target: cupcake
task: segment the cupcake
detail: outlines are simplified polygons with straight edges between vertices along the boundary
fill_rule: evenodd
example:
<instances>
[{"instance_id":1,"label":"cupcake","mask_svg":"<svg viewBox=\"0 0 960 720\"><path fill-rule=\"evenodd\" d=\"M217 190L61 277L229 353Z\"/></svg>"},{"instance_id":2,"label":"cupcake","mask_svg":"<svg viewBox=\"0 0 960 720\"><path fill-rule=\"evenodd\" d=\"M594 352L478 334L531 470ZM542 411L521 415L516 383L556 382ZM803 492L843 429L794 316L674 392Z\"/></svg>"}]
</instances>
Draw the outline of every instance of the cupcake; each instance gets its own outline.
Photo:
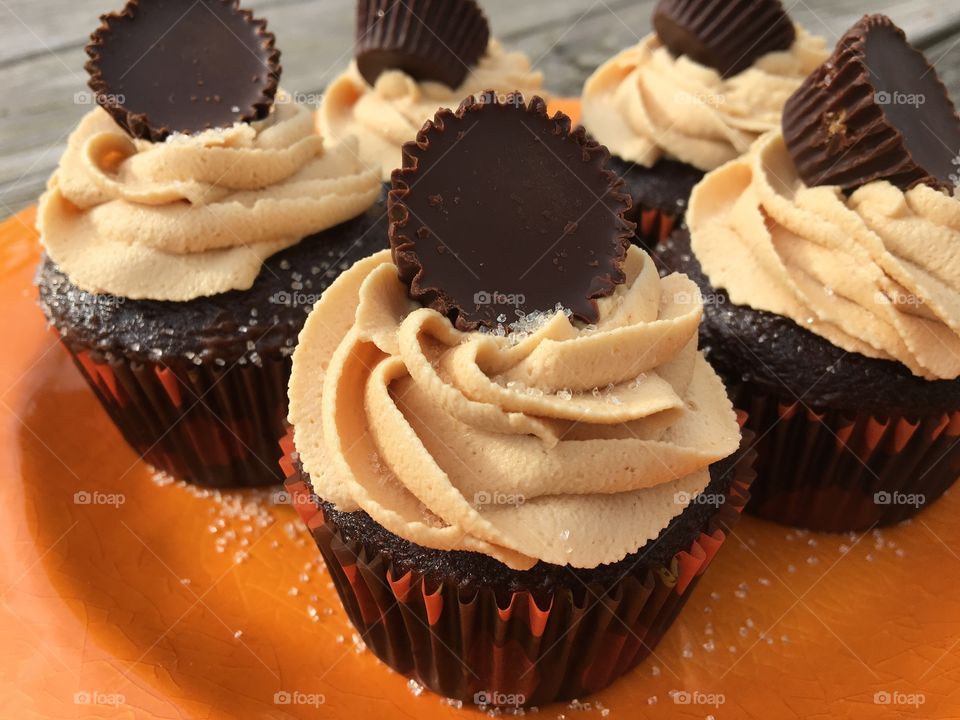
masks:
<instances>
[{"instance_id":1,"label":"cupcake","mask_svg":"<svg viewBox=\"0 0 960 720\"><path fill-rule=\"evenodd\" d=\"M608 146L613 155L611 169L623 177L635 203L632 218L637 223L637 242L652 251L682 221L691 189L708 172L744 153L758 136L779 126L783 104L800 83L827 56L824 41L791 22L779 0L659 0L652 19L654 32L599 67L585 83L582 98L582 124L598 141Z\"/></svg>"},{"instance_id":2,"label":"cupcake","mask_svg":"<svg viewBox=\"0 0 960 720\"><path fill-rule=\"evenodd\" d=\"M463 99L492 88L503 94L514 91L542 95L543 73L532 71L527 57L518 52L508 52L491 36L486 17L475 0L405 0L358 0L355 57L348 68L327 87L317 118L323 136L337 139L354 136L360 141L360 157L367 163L381 167L383 181L389 184L391 171L401 165L403 144L410 141L439 108L456 108Z\"/></svg>"},{"instance_id":3,"label":"cupcake","mask_svg":"<svg viewBox=\"0 0 960 720\"><path fill-rule=\"evenodd\" d=\"M318 545L347 613L368 647L389 666L442 695L483 706L540 704L598 691L644 659L675 618L740 513L751 477L740 447L740 426L721 382L696 348L702 310L696 285L678 274L661 279L650 257L630 244L629 197L605 166L609 153L559 113L551 119L541 98L515 99L464 102L458 111L441 110L404 149L403 167L394 173L389 203L391 249L359 261L326 291L301 332L290 383L289 492Z\"/></svg>"},{"instance_id":4,"label":"cupcake","mask_svg":"<svg viewBox=\"0 0 960 720\"><path fill-rule=\"evenodd\" d=\"M384 207L376 207L380 190L379 169L363 166L349 141L330 148L315 131L312 113L278 90L279 54L264 24L229 0L204 0L186 11L177 4L155 0L132 0L122 12L104 16L88 47L90 84L100 105L80 120L38 206L38 228L45 253L36 277L41 307L81 372L129 444L154 468L185 480L211 486L259 485L279 482L277 442L284 432L287 381L293 345L312 304L345 266L387 245Z\"/></svg>"},{"instance_id":5,"label":"cupcake","mask_svg":"<svg viewBox=\"0 0 960 720\"><path fill-rule=\"evenodd\" d=\"M903 520L935 501L960 475L960 268L955 257L960 243L960 201L955 194L960 156L960 119L935 71L887 17L864 17L840 41L832 57L808 77L784 107L783 128L759 139L748 154L708 174L694 190L687 215L688 231L674 233L661 254L665 265L695 278L708 300L701 336L708 358L729 385L736 406L749 412L748 426L758 434L758 476L749 510L767 519L818 530L858 531Z\"/></svg>"}]
</instances>

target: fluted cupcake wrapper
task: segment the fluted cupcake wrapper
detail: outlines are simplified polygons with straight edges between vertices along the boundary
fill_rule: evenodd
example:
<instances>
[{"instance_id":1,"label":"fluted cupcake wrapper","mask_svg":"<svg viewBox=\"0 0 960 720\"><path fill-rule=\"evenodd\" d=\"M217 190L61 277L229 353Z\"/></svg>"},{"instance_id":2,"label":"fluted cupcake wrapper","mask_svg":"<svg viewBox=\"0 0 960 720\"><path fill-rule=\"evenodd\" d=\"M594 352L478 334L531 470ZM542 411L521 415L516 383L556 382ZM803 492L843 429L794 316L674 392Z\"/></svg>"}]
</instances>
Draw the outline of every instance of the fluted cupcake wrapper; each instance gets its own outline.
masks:
<instances>
[{"instance_id":1,"label":"fluted cupcake wrapper","mask_svg":"<svg viewBox=\"0 0 960 720\"><path fill-rule=\"evenodd\" d=\"M692 166L675 160L661 159L650 168L612 155L606 167L624 180L626 190L631 196L632 206L625 217L636 224L634 243L646 251L655 254L657 249L683 222L690 193L705 173Z\"/></svg>"},{"instance_id":2,"label":"fluted cupcake wrapper","mask_svg":"<svg viewBox=\"0 0 960 720\"><path fill-rule=\"evenodd\" d=\"M735 406L750 414L746 426L757 435L757 478L752 487L748 513L782 524L829 532L865 531L876 526L887 526L914 516L939 498L960 474L960 410L926 415L872 415L805 407L764 392L748 383L729 388Z\"/></svg>"},{"instance_id":3,"label":"fluted cupcake wrapper","mask_svg":"<svg viewBox=\"0 0 960 720\"><path fill-rule=\"evenodd\" d=\"M663 210L641 206L635 206L633 210L637 227L634 242L645 251L655 254L659 243L665 241L677 226L679 219L679 215L669 213Z\"/></svg>"},{"instance_id":4,"label":"fluted cupcake wrapper","mask_svg":"<svg viewBox=\"0 0 960 720\"><path fill-rule=\"evenodd\" d=\"M281 454L276 443L285 431L286 387L290 371L290 358L263 358L261 363L218 367L212 360L197 365L186 359L163 363L137 362L88 350L77 350L61 342L128 444L150 465L173 476L200 485L215 487L237 487L276 484L284 479L277 466Z\"/></svg>"},{"instance_id":5,"label":"fluted cupcake wrapper","mask_svg":"<svg viewBox=\"0 0 960 720\"><path fill-rule=\"evenodd\" d=\"M610 588L589 587L578 597L569 589L556 590L550 597L537 599L527 590L499 600L491 588L468 593L451 580L433 584L412 570L398 577L386 557L356 541L347 540L316 498L297 467L291 434L282 441L287 454L282 464L288 475L286 486L293 503L317 543L346 612L369 649L387 665L438 694L479 706L512 706L535 705L581 697L605 687L649 656L686 602L741 514L752 478L752 453L746 451L737 463L734 480L725 499L689 548L677 553L667 566L632 570Z\"/></svg>"}]
</instances>

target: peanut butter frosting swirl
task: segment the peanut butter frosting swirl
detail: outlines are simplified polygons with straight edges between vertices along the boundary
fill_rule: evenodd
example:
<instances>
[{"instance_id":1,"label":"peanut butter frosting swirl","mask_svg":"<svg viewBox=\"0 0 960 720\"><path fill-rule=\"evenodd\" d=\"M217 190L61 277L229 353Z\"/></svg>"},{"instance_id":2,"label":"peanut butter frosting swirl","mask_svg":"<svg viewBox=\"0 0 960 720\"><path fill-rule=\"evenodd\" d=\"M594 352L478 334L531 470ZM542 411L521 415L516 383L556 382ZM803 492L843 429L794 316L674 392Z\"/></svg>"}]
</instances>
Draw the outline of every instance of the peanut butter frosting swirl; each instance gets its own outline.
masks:
<instances>
[{"instance_id":1,"label":"peanut butter frosting swirl","mask_svg":"<svg viewBox=\"0 0 960 720\"><path fill-rule=\"evenodd\" d=\"M807 75L828 57L824 39L809 34L796 25L796 40L789 50L764 54L749 68L724 80L716 70L682 56L675 58L653 33L638 44L619 53L596 70L585 84L582 99L583 124L595 138L621 158L650 167L662 157L679 160L705 171L712 170L746 151L758 136L780 125L782 106Z\"/></svg>"},{"instance_id":2,"label":"peanut butter frosting swirl","mask_svg":"<svg viewBox=\"0 0 960 720\"><path fill-rule=\"evenodd\" d=\"M733 453L739 445L739 426L723 385L697 349L697 330L703 306L696 286L681 274L660 279L651 259L634 246L626 261L627 283L601 303L600 321L594 326L576 326L562 310L526 318L508 332L460 332L443 315L410 301L387 251L366 258L337 279L309 316L293 360L289 417L295 428L295 446L318 494L344 511L364 510L391 532L425 547L482 552L515 569L530 568L537 560L586 568L618 561L654 538L709 483L709 465Z\"/></svg>"},{"instance_id":3,"label":"peanut butter frosting swirl","mask_svg":"<svg viewBox=\"0 0 960 720\"><path fill-rule=\"evenodd\" d=\"M785 316L844 350L904 364L913 374L928 379L954 379L960 376L960 199L921 184L905 192L885 181L869 182L847 197L835 186L807 187L799 178L780 133L775 130L759 140L748 154L707 175L694 190L687 215L693 249L712 285L726 290L732 302Z\"/></svg>"},{"instance_id":4,"label":"peanut butter frosting swirl","mask_svg":"<svg viewBox=\"0 0 960 720\"><path fill-rule=\"evenodd\" d=\"M105 111L97 107L85 116L70 137L67 148L39 203L38 226L46 252L80 289L138 299L181 301L252 286L264 259L314 234L361 214L374 203L380 191L379 168L368 168L357 156L356 143L348 141L330 149L316 132L311 112L281 94L271 115L263 121L189 135L175 135L160 143L131 138Z\"/></svg>"},{"instance_id":5,"label":"peanut butter frosting swirl","mask_svg":"<svg viewBox=\"0 0 960 720\"><path fill-rule=\"evenodd\" d=\"M383 181L388 181L393 170L402 164L401 148L403 144L414 139L426 120L431 119L439 108L457 108L466 97L490 90L505 93L519 91L529 98L536 94L545 98L542 73L532 71L527 56L518 52L505 52L499 42L491 40L486 53L470 71L461 86L453 90L442 83L429 81L418 82L401 70L384 71L372 87L360 74L354 61L327 89L317 116L323 135L337 139L356 135L360 144L360 156L366 162L380 167Z\"/></svg>"}]
</instances>

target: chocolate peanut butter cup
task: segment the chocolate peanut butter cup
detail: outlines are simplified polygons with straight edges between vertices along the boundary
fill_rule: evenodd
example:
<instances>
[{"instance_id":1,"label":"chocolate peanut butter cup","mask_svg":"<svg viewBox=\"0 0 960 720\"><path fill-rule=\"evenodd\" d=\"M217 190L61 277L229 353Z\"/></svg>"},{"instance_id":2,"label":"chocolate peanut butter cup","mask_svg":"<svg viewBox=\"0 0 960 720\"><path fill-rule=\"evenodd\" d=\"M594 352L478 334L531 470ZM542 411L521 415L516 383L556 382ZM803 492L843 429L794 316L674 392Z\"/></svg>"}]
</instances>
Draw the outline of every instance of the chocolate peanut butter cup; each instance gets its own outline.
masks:
<instances>
[{"instance_id":1,"label":"chocolate peanut butter cup","mask_svg":"<svg viewBox=\"0 0 960 720\"><path fill-rule=\"evenodd\" d=\"M732 76L751 66L758 57L770 52L790 49L796 37L795 29L780 0L660 0L655 9L652 22L657 35L666 47L676 56L685 55L699 63L715 69L724 77Z\"/></svg>"},{"instance_id":2,"label":"chocolate peanut butter cup","mask_svg":"<svg viewBox=\"0 0 960 720\"><path fill-rule=\"evenodd\" d=\"M267 116L276 93L281 70L274 35L266 30L266 22L239 8L237 0L198 0L190 5L175 0L130 0L123 10L101 16L102 24L92 35L86 51L90 59L86 65L95 99L134 137L160 142L173 133L196 133L207 129L229 127L238 122L251 122Z\"/></svg>"},{"instance_id":3,"label":"chocolate peanut butter cup","mask_svg":"<svg viewBox=\"0 0 960 720\"><path fill-rule=\"evenodd\" d=\"M832 56L807 78L786 103L783 115L783 135L800 176L808 186L835 185L849 191L875 180L886 180L904 190L922 183L942 190L953 186L957 168L953 161L960 155L960 118L933 66L906 39L904 32L884 15L865 16L841 38Z\"/></svg>"},{"instance_id":4,"label":"chocolate peanut butter cup","mask_svg":"<svg viewBox=\"0 0 960 720\"><path fill-rule=\"evenodd\" d=\"M621 181L607 169L608 150L588 137L582 127L572 132L569 118L560 113L549 118L544 101L535 96L527 106L517 93L500 98L490 91L464 101L457 111L441 110L404 149L403 168L394 171L388 203L392 255L411 297L450 318L463 331L515 321L523 313L554 310L559 304L584 323L597 321L597 299L611 294L625 278L622 267L635 225L624 218L632 206Z\"/></svg>"},{"instance_id":5,"label":"chocolate peanut butter cup","mask_svg":"<svg viewBox=\"0 0 960 720\"><path fill-rule=\"evenodd\" d=\"M440 82L452 88L457 88L486 51L490 35L487 19L475 0L404 0L359 0L357 11L356 64L362 76L373 86L382 72L392 69L402 70L417 81L430 80Z\"/></svg>"}]
</instances>

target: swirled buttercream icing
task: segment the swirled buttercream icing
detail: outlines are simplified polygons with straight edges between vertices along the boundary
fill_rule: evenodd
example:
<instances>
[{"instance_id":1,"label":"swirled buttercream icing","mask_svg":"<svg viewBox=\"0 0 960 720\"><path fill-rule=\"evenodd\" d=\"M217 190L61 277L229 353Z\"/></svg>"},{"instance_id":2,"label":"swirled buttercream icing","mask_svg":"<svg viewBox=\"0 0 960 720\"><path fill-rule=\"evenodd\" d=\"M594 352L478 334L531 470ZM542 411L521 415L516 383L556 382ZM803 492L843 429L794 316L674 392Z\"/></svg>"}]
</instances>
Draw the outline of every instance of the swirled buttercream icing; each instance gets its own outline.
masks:
<instances>
[{"instance_id":1,"label":"swirled buttercream icing","mask_svg":"<svg viewBox=\"0 0 960 720\"><path fill-rule=\"evenodd\" d=\"M140 299L183 301L236 289L249 289L265 259L311 235L359 215L374 203L380 190L378 169L369 168L357 158L355 142L348 141L329 148L315 130L312 112L281 97L266 120L188 135L173 135L161 143L132 138L101 108L94 109L79 122L39 204L38 225L45 251L81 290Z\"/></svg>"},{"instance_id":2,"label":"swirled buttercream icing","mask_svg":"<svg viewBox=\"0 0 960 720\"><path fill-rule=\"evenodd\" d=\"M373 87L359 74L355 61L328 87L318 113L319 125L324 136L337 139L354 135L360 143L360 156L366 163L380 167L383 181L389 180L392 171L401 165L401 149L403 144L414 140L425 121L433 117L439 108L457 108L465 98L490 90L506 93L518 91L528 98L534 95L544 96L542 73L531 70L529 59L520 52L505 52L498 41L491 40L486 53L475 67L471 68L462 84L454 90L441 83L429 81L418 82L400 70L383 71Z\"/></svg>"},{"instance_id":3,"label":"swirled buttercream icing","mask_svg":"<svg viewBox=\"0 0 960 720\"><path fill-rule=\"evenodd\" d=\"M693 192L687 216L694 251L712 285L725 290L732 302L785 316L844 350L904 364L915 375L929 379L953 379L960 376L960 199L922 184L904 192L886 181L874 181L860 187L848 197L836 186L807 187L800 179L780 133L775 131L761 138L746 155L708 174Z\"/></svg>"},{"instance_id":4,"label":"swirled buttercream icing","mask_svg":"<svg viewBox=\"0 0 960 720\"><path fill-rule=\"evenodd\" d=\"M724 80L717 71L683 56L674 57L653 33L638 44L621 52L598 68L585 84L582 99L583 124L594 137L621 158L650 167L663 157L679 160L707 172L744 153L753 141L763 133L779 126L784 103L806 76L828 57L823 39L809 34L798 26L796 39L790 50L770 52L757 59L751 67Z\"/></svg>"},{"instance_id":5,"label":"swirled buttercream icing","mask_svg":"<svg viewBox=\"0 0 960 720\"><path fill-rule=\"evenodd\" d=\"M697 287L682 274L660 279L651 259L636 247L629 251L624 269L627 280L612 296L600 299L600 319L594 326L577 326L562 309L527 317L508 332L459 332L445 316L410 300L387 250L359 262L331 286L308 318L293 359L289 417L295 428L295 444L317 494L344 511L364 510L391 532L425 547L485 553L516 569L528 568L539 561L585 568L618 561L651 540L708 485L710 464L733 453L739 445L739 426L723 385L697 349L697 330L703 307Z\"/></svg>"}]
</instances>

